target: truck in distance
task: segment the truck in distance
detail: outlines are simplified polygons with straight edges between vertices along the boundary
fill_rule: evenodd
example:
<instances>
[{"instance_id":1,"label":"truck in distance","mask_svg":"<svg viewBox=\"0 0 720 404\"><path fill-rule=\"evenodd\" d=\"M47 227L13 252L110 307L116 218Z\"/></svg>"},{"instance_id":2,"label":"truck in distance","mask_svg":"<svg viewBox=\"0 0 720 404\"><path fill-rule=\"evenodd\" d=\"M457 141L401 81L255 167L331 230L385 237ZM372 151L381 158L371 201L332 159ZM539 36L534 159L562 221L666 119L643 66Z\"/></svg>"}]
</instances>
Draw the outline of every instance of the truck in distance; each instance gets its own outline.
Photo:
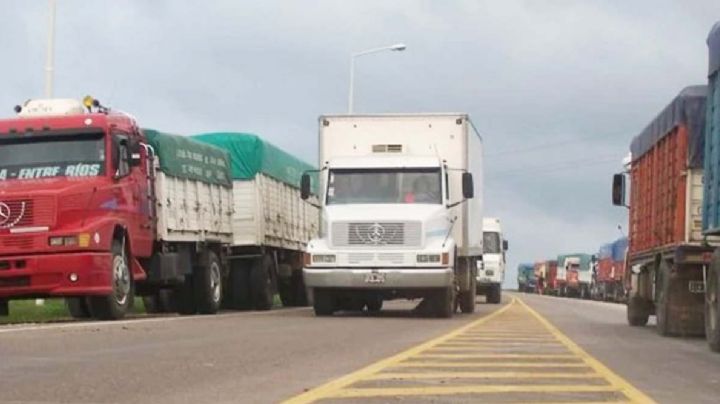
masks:
<instances>
[{"instance_id":1,"label":"truck in distance","mask_svg":"<svg viewBox=\"0 0 720 404\"><path fill-rule=\"evenodd\" d=\"M529 263L520 263L517 268L517 272L518 292L524 292L531 293L535 291L536 285L536 279L534 269L534 265Z\"/></svg>"},{"instance_id":2,"label":"truck in distance","mask_svg":"<svg viewBox=\"0 0 720 404\"><path fill-rule=\"evenodd\" d=\"M477 270L483 251L482 224L482 141L467 114L324 115L319 118L320 196L322 207L322 236L309 242L303 271L306 285L311 292L316 315L329 315L338 310L380 310L384 300L402 298L423 299L418 309L442 317L451 317L458 305L462 312L470 313L475 310ZM310 195L311 178L307 172L303 177L303 197Z\"/></svg>"},{"instance_id":3,"label":"truck in distance","mask_svg":"<svg viewBox=\"0 0 720 404\"><path fill-rule=\"evenodd\" d=\"M154 296L164 289L171 290L176 310L184 314L216 312L220 305L225 274L223 247L231 241L232 192L227 154L219 149L192 141L188 138L141 130L133 118L123 113L112 111L88 97L82 102L70 99L32 100L16 108L17 118L0 120L0 252L0 314L7 314L9 299L65 297L72 316L79 318L119 319L132 307L134 295Z\"/></svg>"},{"instance_id":4,"label":"truck in distance","mask_svg":"<svg viewBox=\"0 0 720 404\"><path fill-rule=\"evenodd\" d=\"M503 237L502 227L498 218L485 217L483 220L483 249L482 260L478 268L477 281L477 294L486 296L486 302L496 304L501 302L502 284L505 278L506 258L506 252L508 248L508 242Z\"/></svg>"}]
</instances>

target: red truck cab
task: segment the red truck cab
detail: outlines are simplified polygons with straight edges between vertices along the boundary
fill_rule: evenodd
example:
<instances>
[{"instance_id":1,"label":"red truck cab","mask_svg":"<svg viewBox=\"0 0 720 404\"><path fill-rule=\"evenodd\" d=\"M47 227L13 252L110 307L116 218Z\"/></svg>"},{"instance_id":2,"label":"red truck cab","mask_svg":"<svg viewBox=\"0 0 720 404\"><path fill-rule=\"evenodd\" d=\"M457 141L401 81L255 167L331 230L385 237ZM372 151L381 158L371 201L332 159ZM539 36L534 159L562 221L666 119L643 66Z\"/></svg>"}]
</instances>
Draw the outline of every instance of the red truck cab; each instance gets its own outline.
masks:
<instances>
[{"instance_id":1,"label":"red truck cab","mask_svg":"<svg viewBox=\"0 0 720 404\"><path fill-rule=\"evenodd\" d=\"M15 109L18 117L0 120L0 314L8 314L8 300L22 298L67 297L72 312L73 303L86 302L95 317L102 318L115 318L131 305L133 280L143 280L146 275L136 258L152 255L154 235L152 189L146 162L148 152L141 131L133 118L125 114L112 112L91 101L82 103L74 100L35 100Z\"/></svg>"}]
</instances>

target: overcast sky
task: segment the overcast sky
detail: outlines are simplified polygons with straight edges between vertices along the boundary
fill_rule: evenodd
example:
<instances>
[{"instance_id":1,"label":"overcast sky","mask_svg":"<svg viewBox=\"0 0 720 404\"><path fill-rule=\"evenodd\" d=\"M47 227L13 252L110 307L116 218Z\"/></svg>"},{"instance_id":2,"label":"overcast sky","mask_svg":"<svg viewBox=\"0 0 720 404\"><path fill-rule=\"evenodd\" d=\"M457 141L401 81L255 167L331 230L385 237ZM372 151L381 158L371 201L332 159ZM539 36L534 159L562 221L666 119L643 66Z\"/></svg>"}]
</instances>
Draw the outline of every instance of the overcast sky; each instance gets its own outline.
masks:
<instances>
[{"instance_id":1,"label":"overcast sky","mask_svg":"<svg viewBox=\"0 0 720 404\"><path fill-rule=\"evenodd\" d=\"M374 54L357 60L355 112L468 112L484 137L486 156L485 213L502 218L510 244L508 285L515 285L514 267L521 261L536 261L572 251L596 252L600 244L620 236L617 225L626 222L626 211L610 206L610 176L619 170L630 141L684 86L705 83L707 70L706 36L713 23L720 18L720 0L550 1L288 1L108 1L58 0L56 40L55 96L80 98L87 94L136 116L141 125L184 134L222 130L255 132L312 163L317 159L316 119L319 114L345 112L347 104L349 56L352 52L399 42L407 43L407 51ZM47 1L2 0L0 100L1 116L12 116L12 106L43 94L47 27Z\"/></svg>"}]
</instances>

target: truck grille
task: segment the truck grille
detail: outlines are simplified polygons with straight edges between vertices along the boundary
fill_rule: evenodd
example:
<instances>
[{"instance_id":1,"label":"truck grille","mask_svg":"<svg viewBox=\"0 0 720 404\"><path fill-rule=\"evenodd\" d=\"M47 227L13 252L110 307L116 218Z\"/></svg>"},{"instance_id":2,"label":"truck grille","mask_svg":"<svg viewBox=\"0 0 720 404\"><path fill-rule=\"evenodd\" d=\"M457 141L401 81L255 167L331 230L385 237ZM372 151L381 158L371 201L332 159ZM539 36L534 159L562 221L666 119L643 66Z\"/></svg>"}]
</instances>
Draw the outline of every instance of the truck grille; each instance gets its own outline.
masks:
<instances>
[{"instance_id":1,"label":"truck grille","mask_svg":"<svg viewBox=\"0 0 720 404\"><path fill-rule=\"evenodd\" d=\"M7 229L15 227L34 226L53 226L55 219L55 205L53 197L34 197L36 198L10 199L0 200L0 229Z\"/></svg>"},{"instance_id":2,"label":"truck grille","mask_svg":"<svg viewBox=\"0 0 720 404\"><path fill-rule=\"evenodd\" d=\"M421 243L421 222L417 221L410 222L337 222L332 224L332 240L334 246L343 247L372 247L381 246L404 247L419 247Z\"/></svg>"}]
</instances>

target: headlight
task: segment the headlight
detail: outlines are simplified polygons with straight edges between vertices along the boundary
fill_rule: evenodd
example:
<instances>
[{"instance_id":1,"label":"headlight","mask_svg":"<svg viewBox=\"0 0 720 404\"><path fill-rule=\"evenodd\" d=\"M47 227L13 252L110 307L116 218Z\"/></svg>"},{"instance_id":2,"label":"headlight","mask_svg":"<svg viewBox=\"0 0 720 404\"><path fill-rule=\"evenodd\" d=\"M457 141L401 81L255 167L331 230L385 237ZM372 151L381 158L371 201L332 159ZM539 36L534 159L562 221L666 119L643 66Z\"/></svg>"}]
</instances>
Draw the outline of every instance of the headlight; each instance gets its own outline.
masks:
<instances>
[{"instance_id":1,"label":"headlight","mask_svg":"<svg viewBox=\"0 0 720 404\"><path fill-rule=\"evenodd\" d=\"M313 254L312 257L312 262L315 263L335 263L336 261L336 256L333 254Z\"/></svg>"},{"instance_id":2,"label":"headlight","mask_svg":"<svg viewBox=\"0 0 720 404\"><path fill-rule=\"evenodd\" d=\"M439 263L441 260L441 255L439 254L421 254L417 255L417 262L420 263Z\"/></svg>"}]
</instances>

